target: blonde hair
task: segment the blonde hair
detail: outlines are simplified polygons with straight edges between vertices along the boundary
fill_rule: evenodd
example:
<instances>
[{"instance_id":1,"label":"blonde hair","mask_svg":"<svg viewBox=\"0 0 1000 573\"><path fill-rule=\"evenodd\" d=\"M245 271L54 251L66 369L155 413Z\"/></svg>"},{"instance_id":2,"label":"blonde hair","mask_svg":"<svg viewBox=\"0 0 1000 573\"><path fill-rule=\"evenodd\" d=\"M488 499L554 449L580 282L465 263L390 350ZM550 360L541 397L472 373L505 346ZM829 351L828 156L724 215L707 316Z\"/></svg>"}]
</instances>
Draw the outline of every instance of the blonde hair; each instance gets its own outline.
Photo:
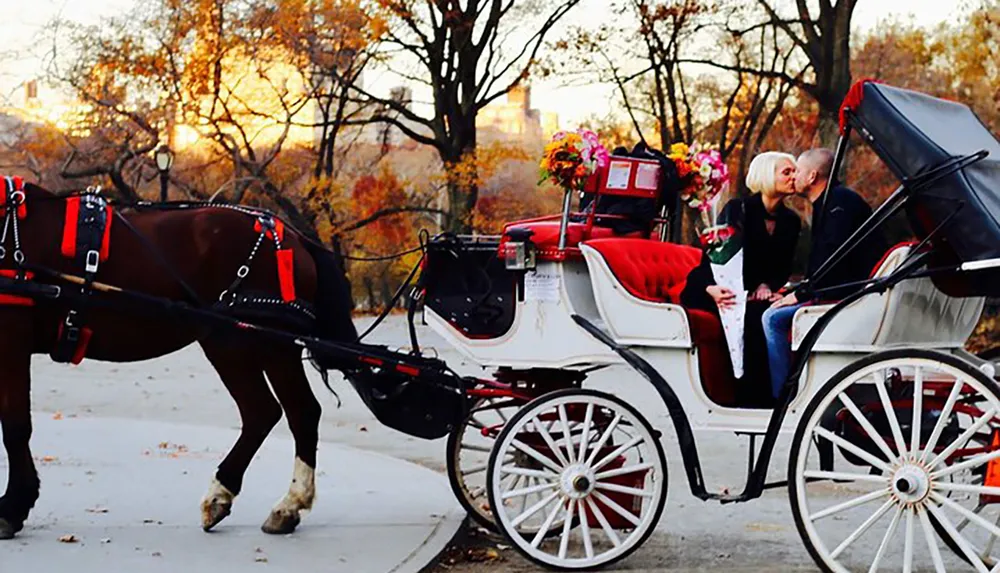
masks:
<instances>
[{"instance_id":1,"label":"blonde hair","mask_svg":"<svg viewBox=\"0 0 1000 573\"><path fill-rule=\"evenodd\" d=\"M776 184L775 175L777 164L782 160L790 161L794 165L796 161L795 157L791 154L780 152L771 151L761 153L754 157L749 166L745 182L747 187L751 192L756 193L773 190Z\"/></svg>"}]
</instances>

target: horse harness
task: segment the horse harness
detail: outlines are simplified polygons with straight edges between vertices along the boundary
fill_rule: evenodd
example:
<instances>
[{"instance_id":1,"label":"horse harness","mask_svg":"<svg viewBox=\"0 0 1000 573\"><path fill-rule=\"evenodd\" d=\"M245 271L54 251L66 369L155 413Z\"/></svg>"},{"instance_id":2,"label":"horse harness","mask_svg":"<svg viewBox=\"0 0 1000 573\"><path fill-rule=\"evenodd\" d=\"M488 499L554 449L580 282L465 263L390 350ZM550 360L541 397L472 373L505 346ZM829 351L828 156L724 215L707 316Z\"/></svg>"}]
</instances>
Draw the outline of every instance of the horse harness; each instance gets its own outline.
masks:
<instances>
[{"instance_id":1,"label":"horse harness","mask_svg":"<svg viewBox=\"0 0 1000 573\"><path fill-rule=\"evenodd\" d=\"M247 258L239 268L233 281L219 296L212 308L251 318L266 318L291 319L307 329L316 318L309 304L296 298L293 251L284 246L284 223L268 211L235 205L209 203L184 206L223 208L237 211L255 218L254 229L259 234ZM114 215L111 205L100 193L100 186L66 199L66 213L60 250L63 256L74 260L74 267L83 272L78 296L69 297L69 308L57 331L57 340L49 356L56 362L79 364L85 356L87 346L93 333L87 326L87 299L92 294L99 267L108 259L111 226ZM19 222L27 217L23 180L17 177L3 177L4 194L0 196L0 207L3 211L3 229L0 235L0 266L6 259L10 242L15 269L0 269L0 305L34 306L35 300L31 295L44 288L45 297L58 298L62 292L58 286L38 284L31 280L35 275L26 269L25 256L21 248ZM269 239L274 244L281 298L265 293L257 293L241 288L264 241ZM193 292L178 275L174 274L188 292ZM295 311L295 318L288 316L287 309ZM138 232L123 219L123 223L134 232Z\"/></svg>"}]
</instances>

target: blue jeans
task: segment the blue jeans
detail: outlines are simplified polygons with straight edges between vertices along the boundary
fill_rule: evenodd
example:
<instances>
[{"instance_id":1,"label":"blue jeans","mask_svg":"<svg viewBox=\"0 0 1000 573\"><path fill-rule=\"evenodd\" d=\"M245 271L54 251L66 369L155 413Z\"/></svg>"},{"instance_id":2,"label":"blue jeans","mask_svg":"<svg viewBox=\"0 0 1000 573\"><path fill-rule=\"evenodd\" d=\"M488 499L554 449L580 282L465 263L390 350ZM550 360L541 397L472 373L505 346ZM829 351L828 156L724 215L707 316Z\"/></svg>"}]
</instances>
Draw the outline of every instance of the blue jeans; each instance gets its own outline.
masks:
<instances>
[{"instance_id":1,"label":"blue jeans","mask_svg":"<svg viewBox=\"0 0 1000 573\"><path fill-rule=\"evenodd\" d=\"M766 340L773 398L778 398L790 370L792 354L789 338L793 316L803 303L774 309L770 308L765 311L762 317L764 335Z\"/></svg>"}]
</instances>

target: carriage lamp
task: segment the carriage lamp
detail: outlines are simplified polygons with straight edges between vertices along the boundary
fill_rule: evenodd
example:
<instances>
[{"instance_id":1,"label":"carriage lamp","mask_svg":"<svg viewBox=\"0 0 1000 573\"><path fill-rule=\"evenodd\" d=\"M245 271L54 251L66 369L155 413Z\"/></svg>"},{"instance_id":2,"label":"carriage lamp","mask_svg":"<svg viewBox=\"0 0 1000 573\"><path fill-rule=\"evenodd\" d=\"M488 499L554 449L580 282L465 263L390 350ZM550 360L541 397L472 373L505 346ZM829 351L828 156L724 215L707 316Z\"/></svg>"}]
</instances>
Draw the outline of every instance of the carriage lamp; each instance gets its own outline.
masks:
<instances>
[{"instance_id":1,"label":"carriage lamp","mask_svg":"<svg viewBox=\"0 0 1000 573\"><path fill-rule=\"evenodd\" d=\"M507 244L505 255L505 267L509 270L530 270L536 268L535 250L532 242L512 242Z\"/></svg>"},{"instance_id":2,"label":"carriage lamp","mask_svg":"<svg viewBox=\"0 0 1000 573\"><path fill-rule=\"evenodd\" d=\"M536 268L536 255L534 245L530 238L534 233L529 229L514 228L507 231L506 234L510 241L505 247L504 256L506 269L511 270L530 270Z\"/></svg>"},{"instance_id":3,"label":"carriage lamp","mask_svg":"<svg viewBox=\"0 0 1000 573\"><path fill-rule=\"evenodd\" d=\"M167 194L168 174L172 166L174 159L174 154L167 145L163 144L156 149L154 156L155 162L160 175L160 202L167 202Z\"/></svg>"}]
</instances>

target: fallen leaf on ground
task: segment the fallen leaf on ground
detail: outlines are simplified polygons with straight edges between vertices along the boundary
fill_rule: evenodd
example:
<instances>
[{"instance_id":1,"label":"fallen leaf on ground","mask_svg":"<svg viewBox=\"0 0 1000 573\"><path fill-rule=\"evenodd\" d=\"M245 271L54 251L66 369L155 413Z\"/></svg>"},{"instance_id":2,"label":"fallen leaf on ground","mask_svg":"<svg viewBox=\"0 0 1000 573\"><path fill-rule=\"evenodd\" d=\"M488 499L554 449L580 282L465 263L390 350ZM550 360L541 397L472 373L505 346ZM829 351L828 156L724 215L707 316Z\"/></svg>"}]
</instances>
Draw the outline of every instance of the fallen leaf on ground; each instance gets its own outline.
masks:
<instances>
[{"instance_id":1,"label":"fallen leaf on ground","mask_svg":"<svg viewBox=\"0 0 1000 573\"><path fill-rule=\"evenodd\" d=\"M267 563L269 559L265 556L259 556L255 558L255 562L260 563Z\"/></svg>"},{"instance_id":2,"label":"fallen leaf on ground","mask_svg":"<svg viewBox=\"0 0 1000 573\"><path fill-rule=\"evenodd\" d=\"M500 555L496 549L489 547L483 548L472 548L467 551L467 559L472 562L478 562L493 561L499 559Z\"/></svg>"},{"instance_id":3,"label":"fallen leaf on ground","mask_svg":"<svg viewBox=\"0 0 1000 573\"><path fill-rule=\"evenodd\" d=\"M105 514L109 512L108 508L98 507L93 507L95 508L90 508L86 509L86 512L90 513L101 514Z\"/></svg>"},{"instance_id":4,"label":"fallen leaf on ground","mask_svg":"<svg viewBox=\"0 0 1000 573\"><path fill-rule=\"evenodd\" d=\"M154 552L150 555L153 557L161 557L162 555L162 553L160 552Z\"/></svg>"},{"instance_id":5,"label":"fallen leaf on ground","mask_svg":"<svg viewBox=\"0 0 1000 573\"><path fill-rule=\"evenodd\" d=\"M101 545L102 544L108 544L112 542L111 538L104 538L100 540Z\"/></svg>"},{"instance_id":6,"label":"fallen leaf on ground","mask_svg":"<svg viewBox=\"0 0 1000 573\"><path fill-rule=\"evenodd\" d=\"M52 417L53 420L62 420L63 418L63 414L57 410Z\"/></svg>"},{"instance_id":7,"label":"fallen leaf on ground","mask_svg":"<svg viewBox=\"0 0 1000 573\"><path fill-rule=\"evenodd\" d=\"M768 532L777 532L785 530L785 527L777 524L757 523L748 523L745 528L747 531Z\"/></svg>"},{"instance_id":8,"label":"fallen leaf on ground","mask_svg":"<svg viewBox=\"0 0 1000 573\"><path fill-rule=\"evenodd\" d=\"M58 458L54 456L48 455L41 457L41 461L46 463L50 463L56 461Z\"/></svg>"},{"instance_id":9,"label":"fallen leaf on ground","mask_svg":"<svg viewBox=\"0 0 1000 573\"><path fill-rule=\"evenodd\" d=\"M359 426L358 432L367 432L368 430L366 426Z\"/></svg>"},{"instance_id":10,"label":"fallen leaf on ground","mask_svg":"<svg viewBox=\"0 0 1000 573\"><path fill-rule=\"evenodd\" d=\"M58 538L58 541L62 543L77 543L79 540L75 535L70 534L64 535Z\"/></svg>"}]
</instances>

